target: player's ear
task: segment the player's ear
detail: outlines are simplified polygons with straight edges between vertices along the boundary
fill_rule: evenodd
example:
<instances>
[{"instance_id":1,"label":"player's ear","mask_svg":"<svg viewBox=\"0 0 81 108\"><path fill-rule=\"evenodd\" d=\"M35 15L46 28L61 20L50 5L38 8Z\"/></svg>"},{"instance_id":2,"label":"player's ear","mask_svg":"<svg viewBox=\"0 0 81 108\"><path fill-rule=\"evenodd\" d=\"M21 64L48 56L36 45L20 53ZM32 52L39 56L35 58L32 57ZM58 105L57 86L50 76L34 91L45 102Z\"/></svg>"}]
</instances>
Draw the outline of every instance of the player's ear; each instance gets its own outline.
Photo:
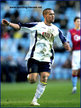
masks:
<instances>
[{"instance_id":1,"label":"player's ear","mask_svg":"<svg viewBox=\"0 0 81 108\"><path fill-rule=\"evenodd\" d=\"M44 14L43 16L45 19L46 15L46 14Z\"/></svg>"}]
</instances>

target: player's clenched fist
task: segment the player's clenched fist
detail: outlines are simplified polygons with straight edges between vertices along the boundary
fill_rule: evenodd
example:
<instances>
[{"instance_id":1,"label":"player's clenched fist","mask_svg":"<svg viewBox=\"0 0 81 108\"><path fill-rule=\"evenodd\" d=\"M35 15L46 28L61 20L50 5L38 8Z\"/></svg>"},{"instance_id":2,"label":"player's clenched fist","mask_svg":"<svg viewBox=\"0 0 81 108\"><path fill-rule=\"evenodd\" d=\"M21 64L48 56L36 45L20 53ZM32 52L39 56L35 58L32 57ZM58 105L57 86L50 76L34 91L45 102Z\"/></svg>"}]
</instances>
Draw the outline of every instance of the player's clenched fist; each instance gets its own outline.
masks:
<instances>
[{"instance_id":1,"label":"player's clenched fist","mask_svg":"<svg viewBox=\"0 0 81 108\"><path fill-rule=\"evenodd\" d=\"M3 19L2 22L3 25L9 26L17 30L21 29L19 28L21 27L17 24L6 21L8 20Z\"/></svg>"},{"instance_id":2,"label":"player's clenched fist","mask_svg":"<svg viewBox=\"0 0 81 108\"><path fill-rule=\"evenodd\" d=\"M68 42L65 42L64 44L64 48L69 51L71 51L71 48Z\"/></svg>"},{"instance_id":3,"label":"player's clenched fist","mask_svg":"<svg viewBox=\"0 0 81 108\"><path fill-rule=\"evenodd\" d=\"M9 22L7 20L3 19L2 22L2 24L8 26L9 24Z\"/></svg>"}]
</instances>

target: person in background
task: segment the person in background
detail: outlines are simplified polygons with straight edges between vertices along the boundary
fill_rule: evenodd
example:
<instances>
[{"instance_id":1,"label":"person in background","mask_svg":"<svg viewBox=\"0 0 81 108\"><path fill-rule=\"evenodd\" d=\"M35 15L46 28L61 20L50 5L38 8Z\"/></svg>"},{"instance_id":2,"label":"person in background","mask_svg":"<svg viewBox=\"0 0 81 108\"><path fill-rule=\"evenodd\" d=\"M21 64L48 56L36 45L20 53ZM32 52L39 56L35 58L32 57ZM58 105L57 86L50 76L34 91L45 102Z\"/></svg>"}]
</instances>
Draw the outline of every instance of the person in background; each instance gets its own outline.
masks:
<instances>
[{"instance_id":1,"label":"person in background","mask_svg":"<svg viewBox=\"0 0 81 108\"><path fill-rule=\"evenodd\" d=\"M74 28L70 29L67 34L67 38L70 43L70 47L72 48L72 84L73 86L72 93L76 93L77 87L77 77L79 72L80 74L80 43L81 39L80 41L81 36L80 31L81 33L80 24L80 17L75 17L74 20Z\"/></svg>"}]
</instances>

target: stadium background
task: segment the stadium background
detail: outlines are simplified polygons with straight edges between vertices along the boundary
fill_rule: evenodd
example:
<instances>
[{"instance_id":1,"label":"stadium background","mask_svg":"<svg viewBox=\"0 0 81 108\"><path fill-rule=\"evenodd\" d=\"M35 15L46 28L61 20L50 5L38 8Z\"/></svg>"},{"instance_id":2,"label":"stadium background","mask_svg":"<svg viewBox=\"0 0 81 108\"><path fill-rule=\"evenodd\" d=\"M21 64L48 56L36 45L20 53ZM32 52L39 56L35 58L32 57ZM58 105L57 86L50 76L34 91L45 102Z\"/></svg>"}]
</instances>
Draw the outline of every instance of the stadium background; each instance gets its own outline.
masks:
<instances>
[{"instance_id":1,"label":"stadium background","mask_svg":"<svg viewBox=\"0 0 81 108\"><path fill-rule=\"evenodd\" d=\"M43 0L35 1L13 1L15 2L9 1L4 1L6 0L2 1L1 2L1 21L2 19L6 19L9 21L14 23L23 22L23 23L30 22L38 22L43 20L42 14L42 10L46 8L52 8L55 12L55 20L54 24L58 26L63 32L65 36L67 35L67 31L74 26L73 24L73 20L75 16L80 16L80 1L47 1ZM8 27L1 25L1 81L4 82L18 82L27 81L26 75L27 75L26 65L26 61L24 59L25 56L28 51L30 41L29 34L18 31L15 30L10 27ZM53 66L52 67L51 76L50 74L49 79L57 79L57 80L61 79L68 80L66 79L71 79L71 54L64 49L59 39L56 39L59 41L55 42L54 48L55 46L55 61ZM43 8L34 8L35 6L41 7ZM23 8L23 7L27 7L28 8ZM19 7L21 8L18 8Z\"/></svg>"}]
</instances>

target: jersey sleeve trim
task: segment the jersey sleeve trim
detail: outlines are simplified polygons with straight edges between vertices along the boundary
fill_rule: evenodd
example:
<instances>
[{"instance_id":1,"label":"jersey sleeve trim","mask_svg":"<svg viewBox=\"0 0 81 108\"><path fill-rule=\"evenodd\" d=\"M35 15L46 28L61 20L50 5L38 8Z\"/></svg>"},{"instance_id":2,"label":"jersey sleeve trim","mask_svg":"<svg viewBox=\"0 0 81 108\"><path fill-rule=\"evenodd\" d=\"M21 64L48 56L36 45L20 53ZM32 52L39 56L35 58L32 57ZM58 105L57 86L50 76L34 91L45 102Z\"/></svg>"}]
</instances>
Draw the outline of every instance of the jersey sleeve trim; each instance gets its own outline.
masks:
<instances>
[{"instance_id":1,"label":"jersey sleeve trim","mask_svg":"<svg viewBox=\"0 0 81 108\"><path fill-rule=\"evenodd\" d=\"M21 27L19 28L23 27L27 27L29 28L33 27L38 24L38 22L26 23L24 24L19 22L18 25Z\"/></svg>"},{"instance_id":2,"label":"jersey sleeve trim","mask_svg":"<svg viewBox=\"0 0 81 108\"><path fill-rule=\"evenodd\" d=\"M64 45L65 41L66 43L67 41L61 30L59 28L59 37Z\"/></svg>"}]
</instances>

